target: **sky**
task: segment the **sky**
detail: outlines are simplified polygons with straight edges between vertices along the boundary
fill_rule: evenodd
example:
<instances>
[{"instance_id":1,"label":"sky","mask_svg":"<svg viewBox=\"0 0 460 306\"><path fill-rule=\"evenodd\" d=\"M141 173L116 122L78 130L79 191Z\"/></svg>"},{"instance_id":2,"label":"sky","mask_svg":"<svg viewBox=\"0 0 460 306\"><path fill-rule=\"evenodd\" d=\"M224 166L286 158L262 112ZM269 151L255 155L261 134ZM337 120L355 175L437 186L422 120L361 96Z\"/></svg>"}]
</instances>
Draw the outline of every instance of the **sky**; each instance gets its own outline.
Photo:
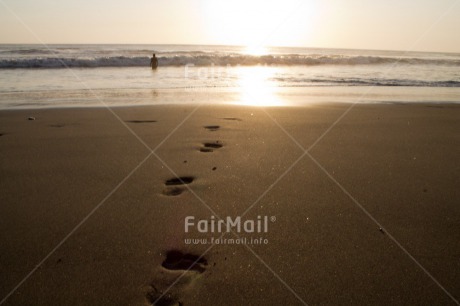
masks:
<instances>
[{"instance_id":1,"label":"sky","mask_svg":"<svg viewBox=\"0 0 460 306\"><path fill-rule=\"evenodd\" d=\"M0 43L66 43L162 44L191 44L259 46L287 46L362 49L460 52L460 0L182 0L0 0Z\"/></svg>"}]
</instances>

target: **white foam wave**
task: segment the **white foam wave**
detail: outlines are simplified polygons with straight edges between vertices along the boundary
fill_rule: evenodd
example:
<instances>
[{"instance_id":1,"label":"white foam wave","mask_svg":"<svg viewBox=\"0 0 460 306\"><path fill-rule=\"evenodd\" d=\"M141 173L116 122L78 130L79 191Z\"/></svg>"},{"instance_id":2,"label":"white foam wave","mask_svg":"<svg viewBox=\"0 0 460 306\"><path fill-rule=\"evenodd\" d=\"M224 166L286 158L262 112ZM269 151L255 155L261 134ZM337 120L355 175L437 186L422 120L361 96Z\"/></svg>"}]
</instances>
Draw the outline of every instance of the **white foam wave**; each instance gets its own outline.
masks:
<instances>
[{"instance_id":1,"label":"white foam wave","mask_svg":"<svg viewBox=\"0 0 460 306\"><path fill-rule=\"evenodd\" d=\"M389 64L412 65L439 65L456 67L460 66L460 60L456 59L401 58L391 57L367 56L321 55L298 55L294 54L286 55L270 55L256 56L237 54L206 54L202 52L186 53L181 54L176 51L174 55L166 54L159 56L159 66L182 66L186 65L205 66L224 66L228 65L235 66L240 65L244 66L259 65L311 66L324 65L382 65ZM54 57L24 58L14 58L0 59L0 68L51 68L80 67L84 68L107 67L140 67L149 65L149 57L145 56L105 56L103 57L86 58Z\"/></svg>"},{"instance_id":2,"label":"white foam wave","mask_svg":"<svg viewBox=\"0 0 460 306\"><path fill-rule=\"evenodd\" d=\"M277 82L278 86L283 87L299 87L322 86L373 86L410 87L460 87L460 81L455 81L451 80L447 81L427 81L408 79L382 79L372 78L368 79L360 78L328 78L324 79L292 78L273 78L272 80Z\"/></svg>"}]
</instances>

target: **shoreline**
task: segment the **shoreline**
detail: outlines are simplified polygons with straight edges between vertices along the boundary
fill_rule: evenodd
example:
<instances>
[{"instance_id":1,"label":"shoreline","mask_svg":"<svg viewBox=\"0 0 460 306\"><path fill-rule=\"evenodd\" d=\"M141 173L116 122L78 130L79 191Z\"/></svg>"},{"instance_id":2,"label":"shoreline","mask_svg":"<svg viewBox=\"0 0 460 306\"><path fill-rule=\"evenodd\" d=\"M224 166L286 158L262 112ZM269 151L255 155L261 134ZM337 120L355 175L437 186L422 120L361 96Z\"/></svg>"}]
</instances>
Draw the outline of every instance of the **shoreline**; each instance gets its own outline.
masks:
<instances>
[{"instance_id":1,"label":"shoreline","mask_svg":"<svg viewBox=\"0 0 460 306\"><path fill-rule=\"evenodd\" d=\"M348 104L426 104L460 104L460 88L422 87L355 86L347 87L334 86L330 87L269 87L262 89L239 88L235 87L219 88L146 89L104 89L41 91L4 92L0 94L0 110L17 109L83 108L104 108L103 102L109 107L124 107L174 105L232 105L272 107L286 107L319 106L323 104L339 103Z\"/></svg>"}]
</instances>

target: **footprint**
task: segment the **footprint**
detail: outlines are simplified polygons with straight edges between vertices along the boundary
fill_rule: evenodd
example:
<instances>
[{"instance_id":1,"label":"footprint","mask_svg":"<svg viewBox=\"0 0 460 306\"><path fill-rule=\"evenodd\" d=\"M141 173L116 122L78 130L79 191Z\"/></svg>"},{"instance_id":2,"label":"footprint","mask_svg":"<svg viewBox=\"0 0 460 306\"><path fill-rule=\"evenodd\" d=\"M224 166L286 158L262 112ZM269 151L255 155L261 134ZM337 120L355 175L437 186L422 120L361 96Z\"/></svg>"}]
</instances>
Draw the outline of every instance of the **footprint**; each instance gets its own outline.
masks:
<instances>
[{"instance_id":1,"label":"footprint","mask_svg":"<svg viewBox=\"0 0 460 306\"><path fill-rule=\"evenodd\" d=\"M166 188L162 191L163 195L170 196L177 196L183 193L185 189L177 186L186 185L187 185L193 182L195 178L191 176L185 176L183 177L178 177L170 179L165 181Z\"/></svg>"},{"instance_id":2,"label":"footprint","mask_svg":"<svg viewBox=\"0 0 460 306\"><path fill-rule=\"evenodd\" d=\"M50 127L57 128L61 128L65 126L65 124L52 124L48 126Z\"/></svg>"},{"instance_id":3,"label":"footprint","mask_svg":"<svg viewBox=\"0 0 460 306\"><path fill-rule=\"evenodd\" d=\"M200 147L200 152L208 153L213 152L213 149L202 147L201 149Z\"/></svg>"},{"instance_id":4,"label":"footprint","mask_svg":"<svg viewBox=\"0 0 460 306\"><path fill-rule=\"evenodd\" d=\"M130 121L125 121L125 122L138 124L145 123L155 123L158 121L154 120L128 120Z\"/></svg>"},{"instance_id":5,"label":"footprint","mask_svg":"<svg viewBox=\"0 0 460 306\"><path fill-rule=\"evenodd\" d=\"M161 265L165 272L160 272L156 280L150 284L149 289L146 295L147 302L151 305L170 306L182 306L183 302L180 301L188 291L193 288L193 284L199 274L204 273L208 264L206 259L197 255L182 252L178 250L171 250L166 253L166 257ZM180 278L178 278L176 271L182 272Z\"/></svg>"},{"instance_id":6,"label":"footprint","mask_svg":"<svg viewBox=\"0 0 460 306\"><path fill-rule=\"evenodd\" d=\"M183 188L175 187L173 188L166 188L163 190L163 194L167 196L177 196L181 194L185 191Z\"/></svg>"},{"instance_id":7,"label":"footprint","mask_svg":"<svg viewBox=\"0 0 460 306\"><path fill-rule=\"evenodd\" d=\"M210 131L216 131L220 129L220 126L216 125L211 125L207 126L204 126L204 128Z\"/></svg>"},{"instance_id":8,"label":"footprint","mask_svg":"<svg viewBox=\"0 0 460 306\"><path fill-rule=\"evenodd\" d=\"M220 118L224 120L237 121L242 121L242 119L234 117L227 117L223 118Z\"/></svg>"},{"instance_id":9,"label":"footprint","mask_svg":"<svg viewBox=\"0 0 460 306\"><path fill-rule=\"evenodd\" d=\"M149 291L146 296L147 300L150 305L161 306L182 306L183 304L179 301L172 294L168 294L168 293L164 295L159 291L158 291L153 287L155 286L151 286L152 290Z\"/></svg>"},{"instance_id":10,"label":"footprint","mask_svg":"<svg viewBox=\"0 0 460 306\"><path fill-rule=\"evenodd\" d=\"M180 185L189 184L193 182L195 178L191 176L185 176L183 177L173 178L166 181L165 180L165 185L169 186L174 185Z\"/></svg>"},{"instance_id":11,"label":"footprint","mask_svg":"<svg viewBox=\"0 0 460 306\"><path fill-rule=\"evenodd\" d=\"M180 251L176 250L172 250L167 252L166 258L161 265L166 269L171 270L180 270L195 271L199 273L203 273L206 269L207 264L208 266L207 260L203 257L187 253L185 254Z\"/></svg>"},{"instance_id":12,"label":"footprint","mask_svg":"<svg viewBox=\"0 0 460 306\"><path fill-rule=\"evenodd\" d=\"M218 149L223 147L223 144L218 141L214 142L207 142L202 145L204 146L200 148L200 151L203 152L207 153L212 152L215 150L213 149Z\"/></svg>"}]
</instances>

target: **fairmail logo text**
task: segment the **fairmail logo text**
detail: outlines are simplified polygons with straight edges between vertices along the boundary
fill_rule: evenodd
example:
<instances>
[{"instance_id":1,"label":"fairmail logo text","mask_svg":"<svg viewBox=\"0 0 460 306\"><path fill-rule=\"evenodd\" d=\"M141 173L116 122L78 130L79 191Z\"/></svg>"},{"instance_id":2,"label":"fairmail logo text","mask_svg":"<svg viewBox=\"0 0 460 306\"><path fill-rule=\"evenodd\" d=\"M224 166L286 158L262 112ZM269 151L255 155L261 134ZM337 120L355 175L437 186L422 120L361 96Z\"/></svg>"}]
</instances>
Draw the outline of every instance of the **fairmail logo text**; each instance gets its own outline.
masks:
<instances>
[{"instance_id":1,"label":"fairmail logo text","mask_svg":"<svg viewBox=\"0 0 460 306\"><path fill-rule=\"evenodd\" d=\"M188 233L192 230L201 233L218 233L229 232L234 231L238 233L244 232L245 233L268 233L268 228L269 220L273 222L275 219L274 217L262 216L258 216L257 219L249 219L243 220L240 216L233 218L229 216L222 219L218 219L213 216L210 217L210 219L204 219L198 220L193 216L187 216L184 221L185 232Z\"/></svg>"}]
</instances>

